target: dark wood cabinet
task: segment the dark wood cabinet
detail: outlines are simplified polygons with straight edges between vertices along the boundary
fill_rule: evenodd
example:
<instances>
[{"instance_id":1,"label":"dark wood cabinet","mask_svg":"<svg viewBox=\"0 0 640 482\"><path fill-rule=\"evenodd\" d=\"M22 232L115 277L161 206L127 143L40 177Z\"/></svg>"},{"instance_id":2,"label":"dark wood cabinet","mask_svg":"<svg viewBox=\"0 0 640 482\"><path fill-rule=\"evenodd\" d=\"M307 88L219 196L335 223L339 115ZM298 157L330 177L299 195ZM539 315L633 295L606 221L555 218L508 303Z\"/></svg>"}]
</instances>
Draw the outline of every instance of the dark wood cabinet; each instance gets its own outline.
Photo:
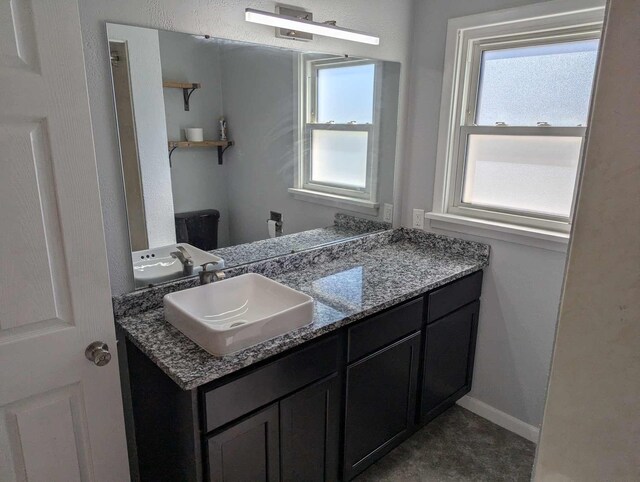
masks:
<instances>
[{"instance_id":1,"label":"dark wood cabinet","mask_svg":"<svg viewBox=\"0 0 640 482\"><path fill-rule=\"evenodd\" d=\"M350 480L453 404L471 389L482 273L476 272L418 297L411 299L260 363L190 391L182 390L128 340L127 349L140 481L317 481Z\"/></svg>"},{"instance_id":2,"label":"dark wood cabinet","mask_svg":"<svg viewBox=\"0 0 640 482\"><path fill-rule=\"evenodd\" d=\"M312 482L332 481L338 478L339 431L340 421L340 385L338 375L335 374L300 391L284 399L280 403L281 478L284 481L299 481Z\"/></svg>"},{"instance_id":3,"label":"dark wood cabinet","mask_svg":"<svg viewBox=\"0 0 640 482\"><path fill-rule=\"evenodd\" d=\"M344 479L350 479L383 455L410 433L414 426L420 342L420 333L415 333L354 363L347 368L346 377L346 398L344 464Z\"/></svg>"},{"instance_id":4,"label":"dark wood cabinet","mask_svg":"<svg viewBox=\"0 0 640 482\"><path fill-rule=\"evenodd\" d=\"M263 481L276 482L280 479L279 450L278 404L273 404L267 408L237 423L218 434L210 437L206 440L209 465L209 481L214 482L234 482Z\"/></svg>"},{"instance_id":5,"label":"dark wood cabinet","mask_svg":"<svg viewBox=\"0 0 640 482\"><path fill-rule=\"evenodd\" d=\"M479 310L479 301L475 301L431 323L426 326L421 407L421 422L427 422L442 412L470 390L471 386Z\"/></svg>"}]
</instances>

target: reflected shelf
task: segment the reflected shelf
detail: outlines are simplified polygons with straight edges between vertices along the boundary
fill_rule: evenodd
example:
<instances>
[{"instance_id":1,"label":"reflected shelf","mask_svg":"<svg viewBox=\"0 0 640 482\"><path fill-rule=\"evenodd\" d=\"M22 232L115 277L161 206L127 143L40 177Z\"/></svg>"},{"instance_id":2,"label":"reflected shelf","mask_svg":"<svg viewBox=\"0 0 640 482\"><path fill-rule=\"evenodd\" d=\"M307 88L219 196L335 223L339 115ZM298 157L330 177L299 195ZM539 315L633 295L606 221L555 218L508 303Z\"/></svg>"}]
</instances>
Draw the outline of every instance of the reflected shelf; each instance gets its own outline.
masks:
<instances>
[{"instance_id":1,"label":"reflected shelf","mask_svg":"<svg viewBox=\"0 0 640 482\"><path fill-rule=\"evenodd\" d=\"M168 144L170 168L172 164L171 158L174 151L178 148L211 148L216 147L218 151L218 164L223 165L223 154L228 148L234 145L234 142L229 140L205 140L203 141L169 141Z\"/></svg>"}]
</instances>

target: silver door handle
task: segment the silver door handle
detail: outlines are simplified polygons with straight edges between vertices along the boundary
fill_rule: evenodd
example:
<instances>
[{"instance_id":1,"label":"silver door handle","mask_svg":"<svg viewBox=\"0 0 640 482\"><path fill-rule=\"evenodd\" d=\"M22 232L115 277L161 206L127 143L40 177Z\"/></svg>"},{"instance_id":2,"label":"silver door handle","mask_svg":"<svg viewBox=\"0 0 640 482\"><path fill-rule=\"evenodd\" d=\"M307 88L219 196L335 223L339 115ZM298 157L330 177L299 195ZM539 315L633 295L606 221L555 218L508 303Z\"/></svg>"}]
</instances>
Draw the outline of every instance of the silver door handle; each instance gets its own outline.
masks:
<instances>
[{"instance_id":1,"label":"silver door handle","mask_svg":"<svg viewBox=\"0 0 640 482\"><path fill-rule=\"evenodd\" d=\"M108 345L103 342L97 341L92 343L86 348L85 353L86 358L93 363L98 366L103 366L109 363L111 356Z\"/></svg>"}]
</instances>

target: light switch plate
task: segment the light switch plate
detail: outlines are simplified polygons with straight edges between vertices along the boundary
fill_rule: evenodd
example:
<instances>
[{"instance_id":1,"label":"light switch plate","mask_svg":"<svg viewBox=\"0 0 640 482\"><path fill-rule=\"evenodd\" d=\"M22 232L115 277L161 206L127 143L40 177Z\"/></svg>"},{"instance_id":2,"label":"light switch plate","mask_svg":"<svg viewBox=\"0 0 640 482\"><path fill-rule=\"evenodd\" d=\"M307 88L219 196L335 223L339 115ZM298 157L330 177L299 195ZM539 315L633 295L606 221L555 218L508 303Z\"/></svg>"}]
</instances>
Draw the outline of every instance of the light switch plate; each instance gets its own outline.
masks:
<instances>
[{"instance_id":1,"label":"light switch plate","mask_svg":"<svg viewBox=\"0 0 640 482\"><path fill-rule=\"evenodd\" d=\"M383 221L385 222L392 223L393 221L393 205L385 202L384 206L383 217Z\"/></svg>"},{"instance_id":2,"label":"light switch plate","mask_svg":"<svg viewBox=\"0 0 640 482\"><path fill-rule=\"evenodd\" d=\"M423 209L413 209L413 218L412 227L415 228L420 229L424 229L424 221L425 217Z\"/></svg>"}]
</instances>

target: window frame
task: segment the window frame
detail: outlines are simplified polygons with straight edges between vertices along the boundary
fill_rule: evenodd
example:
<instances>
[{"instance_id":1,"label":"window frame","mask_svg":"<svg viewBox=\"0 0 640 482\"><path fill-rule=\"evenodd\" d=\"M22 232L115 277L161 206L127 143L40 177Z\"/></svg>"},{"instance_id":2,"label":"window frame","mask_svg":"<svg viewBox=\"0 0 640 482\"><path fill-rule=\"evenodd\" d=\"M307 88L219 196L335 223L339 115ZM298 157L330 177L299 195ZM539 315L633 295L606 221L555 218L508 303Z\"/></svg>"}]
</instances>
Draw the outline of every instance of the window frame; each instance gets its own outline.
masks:
<instances>
[{"instance_id":1,"label":"window frame","mask_svg":"<svg viewBox=\"0 0 640 482\"><path fill-rule=\"evenodd\" d=\"M292 194L297 195L308 193L314 197L309 196L305 199L319 202L331 196L335 202L361 206L356 210L370 209L377 211L378 144L380 123L381 79L381 62L369 59L354 59L333 56L329 58L313 59L306 59L301 54L300 69L301 84L299 87L300 117L298 132L298 143L299 147L296 180ZM374 91L372 124L316 123L317 101L317 83L318 71L323 69L350 66L357 65L374 65ZM324 183L312 180L312 161L311 157L312 147L312 135L315 130L353 131L368 132L365 188L361 188L331 183Z\"/></svg>"},{"instance_id":2,"label":"window frame","mask_svg":"<svg viewBox=\"0 0 640 482\"><path fill-rule=\"evenodd\" d=\"M537 237L542 232L565 242L570 231L577 191L574 185L571 211L567 217L463 203L462 199L466 162L467 136L473 134L568 136L582 138L582 153L587 126L476 126L475 121L477 112L482 56L483 51L499 48L511 48L600 38L605 7L598 2L588 0L584 2L552 2L449 20L443 85L433 210L426 216L432 220L432 225L444 222L449 218L452 223L471 225L475 219L483 230L495 227L500 231L521 234L533 233ZM582 157L577 168L576 185L581 173Z\"/></svg>"}]
</instances>

